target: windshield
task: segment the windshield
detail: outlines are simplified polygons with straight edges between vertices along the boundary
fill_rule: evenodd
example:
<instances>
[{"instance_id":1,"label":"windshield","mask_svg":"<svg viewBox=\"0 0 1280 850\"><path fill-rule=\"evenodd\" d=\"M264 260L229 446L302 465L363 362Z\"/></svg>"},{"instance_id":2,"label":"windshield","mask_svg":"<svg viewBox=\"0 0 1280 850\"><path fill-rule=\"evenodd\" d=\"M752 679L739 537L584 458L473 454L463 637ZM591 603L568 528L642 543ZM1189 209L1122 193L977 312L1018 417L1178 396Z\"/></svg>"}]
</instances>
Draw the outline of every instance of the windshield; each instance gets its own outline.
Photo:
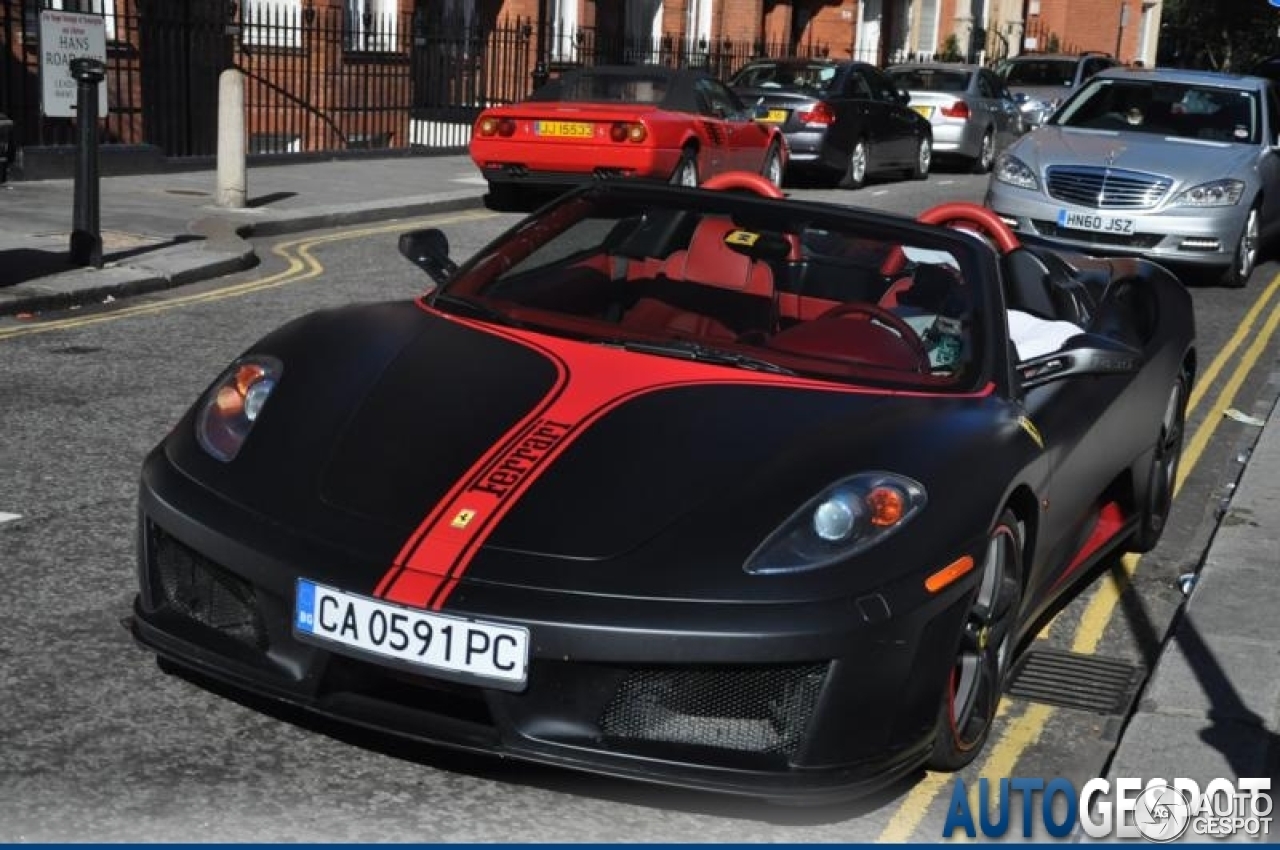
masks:
<instances>
[{"instance_id":1,"label":"windshield","mask_svg":"<svg viewBox=\"0 0 1280 850\"><path fill-rule=\"evenodd\" d=\"M570 195L525 221L467 263L433 301L438 308L545 333L640 351L848 382L948 389L971 388L980 362L978 273L982 244L967 235L909 227L883 217L766 201L731 193L647 191L599 188Z\"/></svg>"},{"instance_id":2,"label":"windshield","mask_svg":"<svg viewBox=\"0 0 1280 850\"><path fill-rule=\"evenodd\" d=\"M750 65L742 69L729 80L729 85L737 88L792 89L823 91L830 87L836 76L837 69L833 65L818 62L810 63L783 63L763 62Z\"/></svg>"},{"instance_id":3,"label":"windshield","mask_svg":"<svg viewBox=\"0 0 1280 850\"><path fill-rule=\"evenodd\" d=\"M897 87L911 91L923 91L957 93L967 91L971 74L965 71L946 69L918 68L905 68L901 69L892 69L887 72Z\"/></svg>"},{"instance_id":4,"label":"windshield","mask_svg":"<svg viewBox=\"0 0 1280 850\"><path fill-rule=\"evenodd\" d=\"M1077 61L1072 59L1061 60L1035 59L1010 62L1003 70L1008 86L1070 86L1074 83Z\"/></svg>"},{"instance_id":5,"label":"windshield","mask_svg":"<svg viewBox=\"0 0 1280 850\"><path fill-rule=\"evenodd\" d=\"M1155 80L1102 79L1092 81L1053 118L1051 123L1061 126L1149 133L1165 136L1221 142L1257 144L1259 139L1259 106L1256 94L1252 91Z\"/></svg>"}]
</instances>

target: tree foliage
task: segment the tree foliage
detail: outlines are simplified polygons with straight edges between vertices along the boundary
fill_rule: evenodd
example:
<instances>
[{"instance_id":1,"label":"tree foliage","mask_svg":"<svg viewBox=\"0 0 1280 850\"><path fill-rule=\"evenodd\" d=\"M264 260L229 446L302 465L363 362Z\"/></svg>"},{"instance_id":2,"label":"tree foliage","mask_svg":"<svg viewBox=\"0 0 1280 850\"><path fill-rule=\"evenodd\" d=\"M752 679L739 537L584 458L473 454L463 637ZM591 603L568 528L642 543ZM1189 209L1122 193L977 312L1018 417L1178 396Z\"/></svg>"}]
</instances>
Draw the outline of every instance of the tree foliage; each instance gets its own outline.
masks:
<instances>
[{"instance_id":1,"label":"tree foliage","mask_svg":"<svg viewBox=\"0 0 1280 850\"><path fill-rule=\"evenodd\" d=\"M1159 50L1160 64L1223 71L1245 71L1260 59L1280 52L1280 9L1263 0L1165 0L1162 16Z\"/></svg>"}]
</instances>

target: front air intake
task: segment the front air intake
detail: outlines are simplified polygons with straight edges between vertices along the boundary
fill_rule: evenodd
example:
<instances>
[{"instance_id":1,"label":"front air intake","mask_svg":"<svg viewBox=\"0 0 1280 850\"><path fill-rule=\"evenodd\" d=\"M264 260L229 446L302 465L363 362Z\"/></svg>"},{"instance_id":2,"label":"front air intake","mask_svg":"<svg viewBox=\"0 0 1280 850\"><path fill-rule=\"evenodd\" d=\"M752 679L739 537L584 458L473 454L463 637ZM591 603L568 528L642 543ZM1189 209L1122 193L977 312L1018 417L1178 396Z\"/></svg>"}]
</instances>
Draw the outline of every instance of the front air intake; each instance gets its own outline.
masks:
<instances>
[{"instance_id":1,"label":"front air intake","mask_svg":"<svg viewBox=\"0 0 1280 850\"><path fill-rule=\"evenodd\" d=\"M801 666L686 668L645 668L633 670L624 678L599 720L600 729L609 738L701 746L743 752L786 755L789 759L796 754L814 710L829 665L824 663Z\"/></svg>"}]
</instances>

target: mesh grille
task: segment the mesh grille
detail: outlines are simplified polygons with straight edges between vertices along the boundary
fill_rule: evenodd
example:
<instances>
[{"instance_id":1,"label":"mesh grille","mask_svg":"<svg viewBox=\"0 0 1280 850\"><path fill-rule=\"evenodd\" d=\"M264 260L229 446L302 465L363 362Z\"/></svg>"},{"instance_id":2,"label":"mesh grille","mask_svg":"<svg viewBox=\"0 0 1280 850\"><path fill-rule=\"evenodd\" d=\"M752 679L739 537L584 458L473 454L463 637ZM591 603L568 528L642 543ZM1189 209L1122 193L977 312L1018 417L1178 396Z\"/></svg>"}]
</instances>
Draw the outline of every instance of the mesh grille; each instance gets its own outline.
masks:
<instances>
[{"instance_id":1,"label":"mesh grille","mask_svg":"<svg viewBox=\"0 0 1280 850\"><path fill-rule=\"evenodd\" d=\"M152 537L155 571L163 600L169 609L240 641L261 649L267 648L266 632L257 606L255 591L252 586L223 569L207 558L154 527Z\"/></svg>"},{"instance_id":2,"label":"mesh grille","mask_svg":"<svg viewBox=\"0 0 1280 850\"><path fill-rule=\"evenodd\" d=\"M694 745L754 753L779 753L794 757L813 712L828 666L821 663L798 667L718 668L650 668L634 670L626 676L599 720L604 735L616 738Z\"/></svg>"},{"instance_id":3,"label":"mesh grille","mask_svg":"<svg viewBox=\"0 0 1280 850\"><path fill-rule=\"evenodd\" d=\"M1137 172L1094 167L1056 166L1047 169L1047 186L1049 195L1056 199L1097 209L1149 209L1158 204L1172 186L1171 179Z\"/></svg>"}]
</instances>

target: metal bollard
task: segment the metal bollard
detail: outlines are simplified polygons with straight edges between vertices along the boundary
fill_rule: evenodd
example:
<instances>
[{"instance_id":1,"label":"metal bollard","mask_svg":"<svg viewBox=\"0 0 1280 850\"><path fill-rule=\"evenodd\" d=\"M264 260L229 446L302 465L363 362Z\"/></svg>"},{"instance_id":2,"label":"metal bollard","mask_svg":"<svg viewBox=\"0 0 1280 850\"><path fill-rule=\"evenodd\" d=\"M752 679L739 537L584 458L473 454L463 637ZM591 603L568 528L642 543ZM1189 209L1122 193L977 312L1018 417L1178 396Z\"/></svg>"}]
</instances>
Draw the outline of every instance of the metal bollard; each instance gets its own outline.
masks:
<instances>
[{"instance_id":1,"label":"metal bollard","mask_svg":"<svg viewBox=\"0 0 1280 850\"><path fill-rule=\"evenodd\" d=\"M103 264L100 219L98 151L98 86L105 78L106 68L103 62L88 56L71 60L69 67L72 76L77 82L77 116L78 144L74 190L73 225L70 241L70 258L73 265L101 268Z\"/></svg>"}]
</instances>

